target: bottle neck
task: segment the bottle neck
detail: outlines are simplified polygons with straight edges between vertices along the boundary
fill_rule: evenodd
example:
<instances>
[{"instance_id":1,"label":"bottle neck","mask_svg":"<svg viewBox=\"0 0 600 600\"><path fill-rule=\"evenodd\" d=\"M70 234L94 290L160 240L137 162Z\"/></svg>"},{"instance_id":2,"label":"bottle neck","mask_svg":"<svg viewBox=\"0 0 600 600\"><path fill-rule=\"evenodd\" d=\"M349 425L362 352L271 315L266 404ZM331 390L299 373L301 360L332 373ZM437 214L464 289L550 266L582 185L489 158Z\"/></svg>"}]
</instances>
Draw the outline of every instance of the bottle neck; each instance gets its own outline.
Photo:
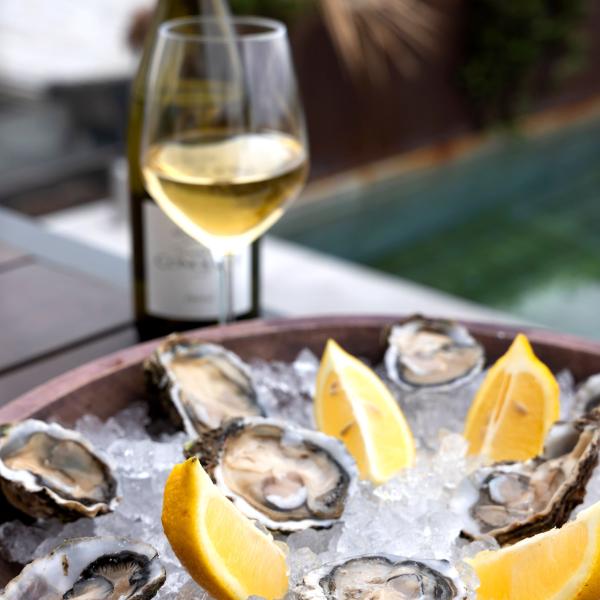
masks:
<instances>
[{"instance_id":1,"label":"bottle neck","mask_svg":"<svg viewBox=\"0 0 600 600\"><path fill-rule=\"evenodd\" d=\"M157 28L163 22L171 19L189 16L196 16L205 14L210 5L217 0L159 0L156 7L154 15L154 24Z\"/></svg>"},{"instance_id":2,"label":"bottle neck","mask_svg":"<svg viewBox=\"0 0 600 600\"><path fill-rule=\"evenodd\" d=\"M204 9L206 5L215 2L221 3L223 0L183 0L158 0L149 29L146 35L137 75L134 81L133 88L134 94L141 93L144 85L146 75L159 28L161 24L169 20L189 16L198 16L204 14Z\"/></svg>"}]
</instances>

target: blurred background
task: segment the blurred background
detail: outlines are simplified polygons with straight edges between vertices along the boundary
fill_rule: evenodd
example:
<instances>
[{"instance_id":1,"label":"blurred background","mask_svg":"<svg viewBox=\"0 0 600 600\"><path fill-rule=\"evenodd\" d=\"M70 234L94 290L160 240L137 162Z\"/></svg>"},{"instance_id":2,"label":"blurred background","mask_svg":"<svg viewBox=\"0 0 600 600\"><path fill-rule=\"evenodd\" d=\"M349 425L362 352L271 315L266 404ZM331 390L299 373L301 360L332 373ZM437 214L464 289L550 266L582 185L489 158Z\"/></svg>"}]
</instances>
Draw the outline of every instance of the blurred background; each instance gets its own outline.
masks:
<instances>
[{"instance_id":1,"label":"blurred background","mask_svg":"<svg viewBox=\"0 0 600 600\"><path fill-rule=\"evenodd\" d=\"M277 238L438 291L441 297L461 299L511 317L600 340L600 61L600 0L231 0L234 13L257 14L283 19L289 27L311 143L311 182L301 199L272 232ZM127 274L128 242L126 164L123 160L129 85L136 66L153 2L142 0L3 0L0 7L0 238L12 260L29 242L33 253L72 260L74 254L60 239L74 239L104 254L78 256L94 271L112 273L116 286ZM39 294L31 283L0 280L0 300L6 310L9 297ZM72 285L59 278L30 275L26 282L43 280L45 288ZM111 310L111 299L93 309L97 291L85 297L90 313ZM48 312L49 300L37 307ZM104 327L119 329L112 321Z\"/></svg>"}]
</instances>

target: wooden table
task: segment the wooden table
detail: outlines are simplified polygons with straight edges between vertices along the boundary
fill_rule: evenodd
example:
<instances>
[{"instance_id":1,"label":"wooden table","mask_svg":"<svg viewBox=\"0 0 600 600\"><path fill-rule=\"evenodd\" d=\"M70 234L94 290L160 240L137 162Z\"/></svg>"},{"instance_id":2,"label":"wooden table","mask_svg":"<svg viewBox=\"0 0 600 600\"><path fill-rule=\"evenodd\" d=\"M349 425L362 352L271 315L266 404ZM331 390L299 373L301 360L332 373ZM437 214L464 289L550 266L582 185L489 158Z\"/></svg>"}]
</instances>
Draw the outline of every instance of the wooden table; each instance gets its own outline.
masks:
<instances>
[{"instance_id":1,"label":"wooden table","mask_svg":"<svg viewBox=\"0 0 600 600\"><path fill-rule=\"evenodd\" d=\"M33 253L23 251L0 241L0 404L4 404L26 391L69 369L118 349L137 343L137 336L133 327L129 295L127 291L98 278L55 262L51 257L46 260ZM7 225L0 220L0 226Z\"/></svg>"}]
</instances>

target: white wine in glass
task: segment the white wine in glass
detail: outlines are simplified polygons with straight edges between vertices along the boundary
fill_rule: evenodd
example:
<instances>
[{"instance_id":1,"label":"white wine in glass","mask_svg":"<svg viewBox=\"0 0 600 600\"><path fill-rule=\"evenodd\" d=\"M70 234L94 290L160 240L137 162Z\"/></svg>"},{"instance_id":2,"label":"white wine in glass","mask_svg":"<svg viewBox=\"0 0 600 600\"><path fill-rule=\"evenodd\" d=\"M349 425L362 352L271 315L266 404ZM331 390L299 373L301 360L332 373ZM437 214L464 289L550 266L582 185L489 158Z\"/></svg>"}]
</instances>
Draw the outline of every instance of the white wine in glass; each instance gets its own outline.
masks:
<instances>
[{"instance_id":1,"label":"white wine in glass","mask_svg":"<svg viewBox=\"0 0 600 600\"><path fill-rule=\"evenodd\" d=\"M232 19L225 28L213 19L191 18L168 22L161 28L148 79L147 102L142 141L141 162L147 189L165 213L183 230L210 250L221 271L221 322L229 320L231 313L230 258L255 240L275 223L302 189L309 169L304 120L298 97L285 26L272 20L247 17Z\"/></svg>"},{"instance_id":2,"label":"white wine in glass","mask_svg":"<svg viewBox=\"0 0 600 600\"><path fill-rule=\"evenodd\" d=\"M303 145L290 135L274 132L266 132L220 138L171 142L154 146L148 150L144 170L149 191L167 215L185 231L204 245L224 254L234 252L251 243L281 217L289 199L297 196L304 183L307 167Z\"/></svg>"}]
</instances>

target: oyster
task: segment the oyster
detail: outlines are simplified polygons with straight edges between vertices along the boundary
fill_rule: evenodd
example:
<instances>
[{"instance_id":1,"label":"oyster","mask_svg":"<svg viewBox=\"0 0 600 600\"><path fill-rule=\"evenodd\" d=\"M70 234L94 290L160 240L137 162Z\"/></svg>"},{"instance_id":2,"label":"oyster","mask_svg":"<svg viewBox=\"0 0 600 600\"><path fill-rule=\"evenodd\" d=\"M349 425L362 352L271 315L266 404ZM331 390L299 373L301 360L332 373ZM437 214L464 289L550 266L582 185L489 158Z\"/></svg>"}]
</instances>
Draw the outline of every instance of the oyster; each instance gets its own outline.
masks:
<instances>
[{"instance_id":1,"label":"oyster","mask_svg":"<svg viewBox=\"0 0 600 600\"><path fill-rule=\"evenodd\" d=\"M92 517L112 511L117 503L117 484L107 463L99 457L91 445L79 433L64 428L57 424L50 424L37 420L27 420L22 422L0 426L0 487L7 500L19 510L33 517L45 518L55 516L65 520L73 520L83 516Z\"/></svg>"},{"instance_id":2,"label":"oyster","mask_svg":"<svg viewBox=\"0 0 600 600\"><path fill-rule=\"evenodd\" d=\"M144 365L150 389L155 392L168 416L175 426L185 429L190 436L194 436L206 426L213 428L219 427L224 420L236 417L263 415L251 377L249 368L238 356L222 347L212 344L194 343L179 335L173 335L160 345Z\"/></svg>"},{"instance_id":3,"label":"oyster","mask_svg":"<svg viewBox=\"0 0 600 600\"><path fill-rule=\"evenodd\" d=\"M16 578L9 582L0 596L0 600L102 600L147 600L154 597L165 581L166 574L155 549L147 544L116 537L75 538L62 544L45 557L37 559L27 565Z\"/></svg>"},{"instance_id":4,"label":"oyster","mask_svg":"<svg viewBox=\"0 0 600 600\"><path fill-rule=\"evenodd\" d=\"M389 345L384 360L388 376L399 385L409 390L427 387L441 389L457 386L467 381L481 371L485 360L484 349L469 333L465 327L452 321L427 319L420 317L416 317L402 324L392 327L388 341Z\"/></svg>"},{"instance_id":5,"label":"oyster","mask_svg":"<svg viewBox=\"0 0 600 600\"><path fill-rule=\"evenodd\" d=\"M456 571L447 561L427 560L417 560L385 555L372 555L355 557L342 562L331 564L310 572L304 578L303 583L295 588L294 592L300 600L449 600L466 598L466 591Z\"/></svg>"},{"instance_id":6,"label":"oyster","mask_svg":"<svg viewBox=\"0 0 600 600\"><path fill-rule=\"evenodd\" d=\"M271 419L254 417L227 421L220 429L206 430L198 439L186 446L186 456L197 456L216 484L245 515L259 521L272 530L291 531L314 527L329 527L341 516L350 488L355 484L357 473L355 463L341 442L322 433L304 429Z\"/></svg>"},{"instance_id":7,"label":"oyster","mask_svg":"<svg viewBox=\"0 0 600 600\"><path fill-rule=\"evenodd\" d=\"M465 484L457 502L469 497L467 502L470 524L463 533L468 537L475 538L484 535L493 536L503 546L565 523L573 509L583 501L587 483L597 463L600 446L599 412L573 423L558 423L550 430L543 455L525 462L505 462L482 468L476 471Z\"/></svg>"}]
</instances>

